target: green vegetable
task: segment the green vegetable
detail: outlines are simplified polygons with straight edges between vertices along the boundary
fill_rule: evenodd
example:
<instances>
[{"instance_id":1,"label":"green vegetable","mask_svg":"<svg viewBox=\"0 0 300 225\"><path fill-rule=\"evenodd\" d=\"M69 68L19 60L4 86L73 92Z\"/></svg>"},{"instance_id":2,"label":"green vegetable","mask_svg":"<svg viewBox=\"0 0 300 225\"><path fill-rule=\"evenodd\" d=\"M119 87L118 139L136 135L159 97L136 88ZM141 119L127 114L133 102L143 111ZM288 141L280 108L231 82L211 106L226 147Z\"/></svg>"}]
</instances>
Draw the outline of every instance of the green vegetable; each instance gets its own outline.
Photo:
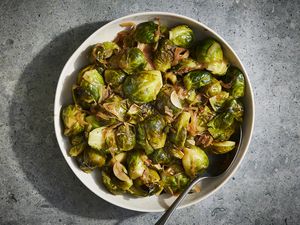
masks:
<instances>
[{"instance_id":1,"label":"green vegetable","mask_svg":"<svg viewBox=\"0 0 300 225\"><path fill-rule=\"evenodd\" d=\"M194 39L194 35L193 32L188 26L184 25L180 25L173 28L169 31L169 39L177 46L187 48L191 45Z\"/></svg>"},{"instance_id":2,"label":"green vegetable","mask_svg":"<svg viewBox=\"0 0 300 225\"><path fill-rule=\"evenodd\" d=\"M196 57L197 61L201 63L208 64L216 62L221 62L223 59L223 52L221 47L219 43L213 39L211 38L209 38L202 41L197 45L196 52Z\"/></svg>"},{"instance_id":3,"label":"green vegetable","mask_svg":"<svg viewBox=\"0 0 300 225\"><path fill-rule=\"evenodd\" d=\"M196 89L207 85L211 83L212 81L212 76L209 71L196 70L188 73L188 74L184 76L184 83L185 87L187 90Z\"/></svg>"},{"instance_id":4,"label":"green vegetable","mask_svg":"<svg viewBox=\"0 0 300 225\"><path fill-rule=\"evenodd\" d=\"M149 44L157 42L159 38L158 29L158 25L152 21L148 21L148 22L141 23L137 25L134 35L136 41L139 42L147 44Z\"/></svg>"},{"instance_id":5,"label":"green vegetable","mask_svg":"<svg viewBox=\"0 0 300 225\"><path fill-rule=\"evenodd\" d=\"M64 134L65 136L69 136L76 135L84 131L84 127L85 121L84 123L85 114L81 109L81 108L75 105L69 105L63 109L62 114L62 118L64 125Z\"/></svg>"},{"instance_id":6,"label":"green vegetable","mask_svg":"<svg viewBox=\"0 0 300 225\"><path fill-rule=\"evenodd\" d=\"M188 148L184 148L184 155L182 159L182 163L185 171L190 177L195 177L200 174L207 168L209 164L209 160L207 156L204 151L200 149L201 148L194 146L192 146Z\"/></svg>"},{"instance_id":7,"label":"green vegetable","mask_svg":"<svg viewBox=\"0 0 300 225\"><path fill-rule=\"evenodd\" d=\"M227 79L232 82L231 86L230 93L234 98L239 98L244 96L245 89L245 85L244 76L243 74L238 68L234 67L230 67L227 72L226 75Z\"/></svg>"},{"instance_id":8,"label":"green vegetable","mask_svg":"<svg viewBox=\"0 0 300 225\"><path fill-rule=\"evenodd\" d=\"M146 167L143 160L143 154L139 151L133 151L132 153L131 151L127 158L127 161L129 173L130 178L134 180L135 179L142 176L146 168Z\"/></svg>"},{"instance_id":9,"label":"green vegetable","mask_svg":"<svg viewBox=\"0 0 300 225\"><path fill-rule=\"evenodd\" d=\"M122 125L121 125L117 128L116 133L116 139L119 150L123 151L127 151L131 150L135 147L136 141L135 134L131 126L130 127L127 123Z\"/></svg>"},{"instance_id":10,"label":"green vegetable","mask_svg":"<svg viewBox=\"0 0 300 225\"><path fill-rule=\"evenodd\" d=\"M75 85L73 88L73 98L75 103L81 106L87 110L90 106L95 105L102 100L103 96L104 88L104 82L102 77L96 69L85 71L83 75L79 74L81 77L79 86Z\"/></svg>"},{"instance_id":11,"label":"green vegetable","mask_svg":"<svg viewBox=\"0 0 300 225\"><path fill-rule=\"evenodd\" d=\"M119 52L120 48L119 47L116 43L112 42L102 42L104 43L97 44L93 47L91 56L91 60L94 62L105 63L106 61L106 59L110 58L113 54Z\"/></svg>"},{"instance_id":12,"label":"green vegetable","mask_svg":"<svg viewBox=\"0 0 300 225\"><path fill-rule=\"evenodd\" d=\"M122 70L128 74L133 74L144 69L146 67L147 63L146 59L143 53L140 49L136 48L130 48L126 50L122 55L119 62L119 66Z\"/></svg>"},{"instance_id":13,"label":"green vegetable","mask_svg":"<svg viewBox=\"0 0 300 225\"><path fill-rule=\"evenodd\" d=\"M134 102L139 104L143 103L147 103L152 101L156 99L156 97L160 90L162 86L162 77L160 71L153 70L151 71L142 71L134 75L130 76L127 77L123 85L123 89L124 93L128 98Z\"/></svg>"},{"instance_id":14,"label":"green vegetable","mask_svg":"<svg viewBox=\"0 0 300 225\"><path fill-rule=\"evenodd\" d=\"M235 142L233 141L224 141L222 142L216 142L212 143L211 147L211 151L216 154L224 154L234 149L235 147Z\"/></svg>"},{"instance_id":15,"label":"green vegetable","mask_svg":"<svg viewBox=\"0 0 300 225\"><path fill-rule=\"evenodd\" d=\"M137 143L144 148L145 151L147 155L151 154L155 149L159 149L164 147L166 141L167 135L165 131L166 125L165 121L161 115L157 114L149 117L145 119L142 123L138 124L137 125Z\"/></svg>"},{"instance_id":16,"label":"green vegetable","mask_svg":"<svg viewBox=\"0 0 300 225\"><path fill-rule=\"evenodd\" d=\"M167 70L171 68L174 56L172 49L173 49L173 43L168 39L163 39L159 41L159 44L157 49L154 54L154 57L153 62L156 70L158 70L162 72L166 72Z\"/></svg>"},{"instance_id":17,"label":"green vegetable","mask_svg":"<svg viewBox=\"0 0 300 225\"><path fill-rule=\"evenodd\" d=\"M190 113L186 112L182 112L179 116L174 125L174 130L171 130L170 135L170 141L179 147L183 147L184 146L187 135L187 128L191 117Z\"/></svg>"},{"instance_id":18,"label":"green vegetable","mask_svg":"<svg viewBox=\"0 0 300 225\"><path fill-rule=\"evenodd\" d=\"M106 69L104 73L105 82L108 84L110 84L113 88L117 88L119 85L123 83L126 77L126 75L122 70L116 69Z\"/></svg>"}]
</instances>

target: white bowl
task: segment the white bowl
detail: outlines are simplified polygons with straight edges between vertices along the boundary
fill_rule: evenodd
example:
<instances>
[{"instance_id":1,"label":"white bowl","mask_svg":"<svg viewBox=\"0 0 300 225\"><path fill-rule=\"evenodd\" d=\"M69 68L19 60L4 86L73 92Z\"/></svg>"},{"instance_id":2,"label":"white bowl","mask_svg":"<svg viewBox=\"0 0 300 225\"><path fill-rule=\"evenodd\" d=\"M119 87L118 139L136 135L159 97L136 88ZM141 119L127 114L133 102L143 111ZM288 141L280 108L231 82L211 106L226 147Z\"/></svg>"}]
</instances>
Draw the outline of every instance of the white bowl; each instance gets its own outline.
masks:
<instances>
[{"instance_id":1,"label":"white bowl","mask_svg":"<svg viewBox=\"0 0 300 225\"><path fill-rule=\"evenodd\" d=\"M251 86L248 75L243 65L238 57L231 47L215 32L203 24L190 18L176 14L161 12L144 12L130 15L117 19L105 25L97 30L87 39L83 42L66 63L61 73L58 83L56 91L54 109L54 123L57 140L63 155L69 166L83 184L98 196L107 201L113 204L127 209L144 212L157 212L164 211L176 198L165 194L160 196L155 196L138 198L127 195L113 195L106 191L99 178L101 173L95 171L91 174L86 174L79 169L75 162L67 153L70 146L68 139L63 134L63 128L60 116L62 107L72 102L71 91L71 86L75 82L78 70L88 63L86 55L86 51L88 47L99 42L109 41L113 40L117 33L122 30L120 23L129 21L138 23L150 20L159 17L162 24L166 24L168 26L172 26L180 24L185 24L192 28L195 33L197 39L202 39L206 37L212 37L219 41L222 46L225 55L229 62L241 69L245 76L246 84L246 90L244 99L245 111L243 126L243 136L240 150L232 167L224 174L216 179L203 181L201 184L201 192L188 195L179 208L186 207L201 201L219 189L234 173L243 159L248 147L251 138L254 122L254 101Z\"/></svg>"}]
</instances>

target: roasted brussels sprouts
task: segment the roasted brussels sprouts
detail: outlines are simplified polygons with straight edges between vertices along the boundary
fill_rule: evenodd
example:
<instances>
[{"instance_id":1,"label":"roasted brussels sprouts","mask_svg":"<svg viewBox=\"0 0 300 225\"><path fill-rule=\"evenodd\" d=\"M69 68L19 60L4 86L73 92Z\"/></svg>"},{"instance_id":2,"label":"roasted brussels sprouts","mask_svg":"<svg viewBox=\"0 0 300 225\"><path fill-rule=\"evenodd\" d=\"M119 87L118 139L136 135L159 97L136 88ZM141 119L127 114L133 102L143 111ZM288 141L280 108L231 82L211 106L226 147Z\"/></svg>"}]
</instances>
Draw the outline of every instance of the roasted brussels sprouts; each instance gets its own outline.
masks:
<instances>
[{"instance_id":1,"label":"roasted brussels sprouts","mask_svg":"<svg viewBox=\"0 0 300 225\"><path fill-rule=\"evenodd\" d=\"M102 100L103 96L104 88L105 88L103 79L102 77L96 69L92 69L85 72L82 76L80 80L80 84L73 87L73 98L75 103L81 106L86 109L93 105L95 105Z\"/></svg>"},{"instance_id":2,"label":"roasted brussels sprouts","mask_svg":"<svg viewBox=\"0 0 300 225\"><path fill-rule=\"evenodd\" d=\"M117 178L114 174L111 168L105 167L102 171L102 181L106 189L113 194L116 195L124 193L130 189L133 184L133 181L130 179L123 181Z\"/></svg>"},{"instance_id":3,"label":"roasted brussels sprouts","mask_svg":"<svg viewBox=\"0 0 300 225\"><path fill-rule=\"evenodd\" d=\"M226 110L228 110L228 112L233 114L234 117L237 121L242 122L243 115L244 111L242 103L238 100L234 99L230 99L232 100L227 101L225 105Z\"/></svg>"},{"instance_id":4,"label":"roasted brussels sprouts","mask_svg":"<svg viewBox=\"0 0 300 225\"><path fill-rule=\"evenodd\" d=\"M207 124L208 128L208 130L215 140L224 141L228 140L235 131L235 123L234 116L232 113L226 112L222 112L224 113L219 114L212 120Z\"/></svg>"},{"instance_id":5,"label":"roasted brussels sprouts","mask_svg":"<svg viewBox=\"0 0 300 225\"><path fill-rule=\"evenodd\" d=\"M190 181L190 179L185 173L183 169L180 165L176 164L175 164L170 167L164 170L160 173L164 190L168 193L173 195L177 195L178 194L186 188Z\"/></svg>"},{"instance_id":6,"label":"roasted brussels sprouts","mask_svg":"<svg viewBox=\"0 0 300 225\"><path fill-rule=\"evenodd\" d=\"M156 150L150 155L150 159L151 159L153 163L158 164L166 164L170 163L171 159L171 156L169 152L162 148Z\"/></svg>"},{"instance_id":7,"label":"roasted brussels sprouts","mask_svg":"<svg viewBox=\"0 0 300 225\"><path fill-rule=\"evenodd\" d=\"M141 123L137 125L137 143L144 148L145 151L147 155L151 154L154 150L155 149L159 149L164 147L166 141L167 135L165 131L166 127L166 123L162 116L158 114L151 116L146 119Z\"/></svg>"},{"instance_id":8,"label":"roasted brussels sprouts","mask_svg":"<svg viewBox=\"0 0 300 225\"><path fill-rule=\"evenodd\" d=\"M169 39L177 46L187 48L191 45L194 39L194 34L193 32L188 26L184 25L180 25L173 28L169 31Z\"/></svg>"},{"instance_id":9,"label":"roasted brussels sprouts","mask_svg":"<svg viewBox=\"0 0 300 225\"><path fill-rule=\"evenodd\" d=\"M228 62L224 59L223 54L222 48L220 44L212 38L208 38L200 42L196 49L196 58L198 62L203 64L207 70L211 71L212 74L217 75L225 75L228 68Z\"/></svg>"},{"instance_id":10,"label":"roasted brussels sprouts","mask_svg":"<svg viewBox=\"0 0 300 225\"><path fill-rule=\"evenodd\" d=\"M63 109L62 114L62 118L64 125L64 134L65 136L69 136L76 135L84 131L85 119L85 114L81 109L81 108L75 105L69 105Z\"/></svg>"},{"instance_id":11,"label":"roasted brussels sprouts","mask_svg":"<svg viewBox=\"0 0 300 225\"><path fill-rule=\"evenodd\" d=\"M199 174L203 172L208 166L209 165L209 161L208 157L204 151L198 147L196 146L192 146L188 148L184 148L184 155L182 159L182 163L185 171L190 177L195 177Z\"/></svg>"},{"instance_id":12,"label":"roasted brussels sprouts","mask_svg":"<svg viewBox=\"0 0 300 225\"><path fill-rule=\"evenodd\" d=\"M212 97L209 98L209 100L211 107L215 110L213 111L218 111L223 105L228 98L229 98L229 93L224 91L221 91L221 92L217 94Z\"/></svg>"},{"instance_id":13,"label":"roasted brussels sprouts","mask_svg":"<svg viewBox=\"0 0 300 225\"><path fill-rule=\"evenodd\" d=\"M226 76L229 81L231 81L231 86L230 93L232 97L236 98L243 97L244 95L245 89L245 85L244 76L243 74L238 68L234 67L230 67L227 72Z\"/></svg>"},{"instance_id":14,"label":"roasted brussels sprouts","mask_svg":"<svg viewBox=\"0 0 300 225\"><path fill-rule=\"evenodd\" d=\"M134 152L130 152L127 158L127 162L129 173L130 178L134 180L135 179L142 176L146 168L146 167L143 160L144 156L141 151L132 151Z\"/></svg>"},{"instance_id":15,"label":"roasted brussels sprouts","mask_svg":"<svg viewBox=\"0 0 300 225\"><path fill-rule=\"evenodd\" d=\"M162 86L162 77L160 71L153 70L151 71L142 71L137 74L130 76L127 77L123 85L123 89L124 93L129 99L138 104L151 102L152 101L156 99L156 97L160 90Z\"/></svg>"},{"instance_id":16,"label":"roasted brussels sprouts","mask_svg":"<svg viewBox=\"0 0 300 225\"><path fill-rule=\"evenodd\" d=\"M97 167L101 168L105 163L106 159L105 155L101 152L90 148L87 148L84 152L84 163L90 167Z\"/></svg>"},{"instance_id":17,"label":"roasted brussels sprouts","mask_svg":"<svg viewBox=\"0 0 300 225\"><path fill-rule=\"evenodd\" d=\"M208 64L206 68L208 70L213 74L216 75L221 75L219 76L225 75L228 68L228 64L227 61L223 60L221 61L213 62Z\"/></svg>"},{"instance_id":18,"label":"roasted brussels sprouts","mask_svg":"<svg viewBox=\"0 0 300 225\"><path fill-rule=\"evenodd\" d=\"M135 134L132 127L128 124L126 123L124 124L119 126L116 131L116 139L117 145L120 151L127 151L131 150L135 147L136 141Z\"/></svg>"},{"instance_id":19,"label":"roasted brussels sprouts","mask_svg":"<svg viewBox=\"0 0 300 225\"><path fill-rule=\"evenodd\" d=\"M104 43L97 44L93 47L91 55L91 58L92 62L96 62L96 61L100 63L105 63L107 59L113 55L113 54L118 52L120 49L120 48L116 43L112 42L102 42Z\"/></svg>"},{"instance_id":20,"label":"roasted brussels sprouts","mask_svg":"<svg viewBox=\"0 0 300 225\"><path fill-rule=\"evenodd\" d=\"M213 78L212 79L212 80L210 84L205 87L205 92L207 96L212 97L218 94L222 91L222 87L220 83L217 79Z\"/></svg>"},{"instance_id":21,"label":"roasted brussels sprouts","mask_svg":"<svg viewBox=\"0 0 300 225\"><path fill-rule=\"evenodd\" d=\"M173 48L173 43L168 39L163 39L159 41L159 44L157 49L154 54L154 57L153 62L156 70L158 70L162 72L166 72L167 70L171 68L174 56L174 54L172 50Z\"/></svg>"},{"instance_id":22,"label":"roasted brussels sprouts","mask_svg":"<svg viewBox=\"0 0 300 225\"><path fill-rule=\"evenodd\" d=\"M164 85L162 89L160 91L155 102L157 110L162 114L166 114L172 116L174 116L181 112L181 109L175 106L171 101L171 94L176 90L171 86Z\"/></svg>"},{"instance_id":23,"label":"roasted brussels sprouts","mask_svg":"<svg viewBox=\"0 0 300 225\"><path fill-rule=\"evenodd\" d=\"M218 42L211 38L209 38L202 41L197 45L196 52L196 57L197 61L201 63L208 64L216 62L221 62L223 59L223 52L221 46Z\"/></svg>"},{"instance_id":24,"label":"roasted brussels sprouts","mask_svg":"<svg viewBox=\"0 0 300 225\"><path fill-rule=\"evenodd\" d=\"M212 143L211 147L211 151L216 154L224 154L234 149L235 147L235 142L233 141L224 141L222 142L216 142Z\"/></svg>"},{"instance_id":25,"label":"roasted brussels sprouts","mask_svg":"<svg viewBox=\"0 0 300 225\"><path fill-rule=\"evenodd\" d=\"M152 21L147 21L149 22L145 22L138 24L134 33L134 37L137 42L148 44L154 43L158 41L159 37L158 29L158 25L154 22Z\"/></svg>"},{"instance_id":26,"label":"roasted brussels sprouts","mask_svg":"<svg viewBox=\"0 0 300 225\"><path fill-rule=\"evenodd\" d=\"M109 113L113 115L120 121L124 121L124 117L126 116L127 109L127 105L125 100L123 100L120 96L116 95L114 95L107 99L106 99L102 105L103 108Z\"/></svg>"},{"instance_id":27,"label":"roasted brussels sprouts","mask_svg":"<svg viewBox=\"0 0 300 225\"><path fill-rule=\"evenodd\" d=\"M144 69L146 67L147 63L146 59L142 51L138 48L130 48L126 50L122 55L119 62L119 66L122 70L128 74L133 74Z\"/></svg>"},{"instance_id":28,"label":"roasted brussels sprouts","mask_svg":"<svg viewBox=\"0 0 300 225\"><path fill-rule=\"evenodd\" d=\"M196 70L188 73L188 74L184 76L184 83L185 87L187 90L196 89L207 85L211 83L212 81L212 76L209 71Z\"/></svg>"},{"instance_id":29,"label":"roasted brussels sprouts","mask_svg":"<svg viewBox=\"0 0 300 225\"><path fill-rule=\"evenodd\" d=\"M164 193L176 195L183 191L195 177L209 169L224 167L227 156L214 156L221 160L209 162L207 154L225 154L235 149L238 132L244 113L243 98L245 90L245 77L239 69L230 65L223 53L221 45L211 37L194 45L194 32L184 24L169 28L160 23L159 19L138 24L128 23L119 24L127 29L120 32L112 42L104 42L92 46L91 63L78 72L77 80L72 89L73 103L63 109L61 115L64 126L64 133L69 139L71 146L68 152L77 162L82 171L88 173L98 168L102 173L102 184L112 194L129 194L140 197Z\"/></svg>"},{"instance_id":30,"label":"roasted brussels sprouts","mask_svg":"<svg viewBox=\"0 0 300 225\"><path fill-rule=\"evenodd\" d=\"M177 74L181 75L189 72L193 70L201 69L202 65L201 65L196 61L190 58L185 58L187 59L182 59L176 66L172 67L172 72L173 70L175 74Z\"/></svg>"},{"instance_id":31,"label":"roasted brussels sprouts","mask_svg":"<svg viewBox=\"0 0 300 225\"><path fill-rule=\"evenodd\" d=\"M116 88L123 83L126 77L126 75L122 70L118 69L106 69L104 73L105 82L108 84L109 84L114 88Z\"/></svg>"},{"instance_id":32,"label":"roasted brussels sprouts","mask_svg":"<svg viewBox=\"0 0 300 225\"><path fill-rule=\"evenodd\" d=\"M77 156L83 152L87 145L85 142L83 142L72 146L69 151L69 155L72 157L76 157Z\"/></svg>"},{"instance_id":33,"label":"roasted brussels sprouts","mask_svg":"<svg viewBox=\"0 0 300 225\"><path fill-rule=\"evenodd\" d=\"M187 135L187 127L188 127L191 116L190 113L186 112L182 112L179 116L175 122L173 128L174 126L173 131L171 128L170 135L170 141L179 147L183 147L184 146Z\"/></svg>"}]
</instances>

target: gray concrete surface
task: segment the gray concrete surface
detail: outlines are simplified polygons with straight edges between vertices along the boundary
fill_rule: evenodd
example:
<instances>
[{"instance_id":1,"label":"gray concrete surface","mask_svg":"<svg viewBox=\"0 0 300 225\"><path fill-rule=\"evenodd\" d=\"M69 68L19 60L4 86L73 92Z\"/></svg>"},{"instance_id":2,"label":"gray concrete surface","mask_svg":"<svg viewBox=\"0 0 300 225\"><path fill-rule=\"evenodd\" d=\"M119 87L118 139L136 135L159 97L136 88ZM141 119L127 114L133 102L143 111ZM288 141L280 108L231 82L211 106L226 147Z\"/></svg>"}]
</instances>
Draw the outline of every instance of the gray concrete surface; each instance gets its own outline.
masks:
<instances>
[{"instance_id":1,"label":"gray concrete surface","mask_svg":"<svg viewBox=\"0 0 300 225\"><path fill-rule=\"evenodd\" d=\"M176 212L169 224L223 224L261 225L281 224L285 225L300 224L300 152L299 148L300 124L300 57L300 1L241 1L184 1L180 0L168 1L98 1L44 1L0 0L0 7L0 180L0 224L102 224L153 224L161 214L157 213L138 213L116 207L98 198L84 187L74 175L65 162L56 143L52 121L54 93L60 71L68 58L84 39L106 22L131 13L143 11L165 11L174 12L188 16L203 22L221 34L234 48L244 63L250 75L254 90L256 103L256 122L254 134L249 151L239 170L229 182L214 195L199 204Z\"/></svg>"}]
</instances>

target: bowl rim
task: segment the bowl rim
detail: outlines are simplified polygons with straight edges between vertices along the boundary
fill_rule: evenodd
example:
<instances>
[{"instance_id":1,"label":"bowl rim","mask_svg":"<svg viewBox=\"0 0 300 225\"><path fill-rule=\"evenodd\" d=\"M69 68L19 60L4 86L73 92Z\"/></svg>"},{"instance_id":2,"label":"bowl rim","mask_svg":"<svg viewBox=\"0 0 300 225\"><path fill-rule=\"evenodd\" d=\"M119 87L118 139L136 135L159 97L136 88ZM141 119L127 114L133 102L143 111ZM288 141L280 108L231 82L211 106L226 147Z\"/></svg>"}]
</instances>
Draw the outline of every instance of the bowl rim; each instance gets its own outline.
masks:
<instances>
[{"instance_id":1,"label":"bowl rim","mask_svg":"<svg viewBox=\"0 0 300 225\"><path fill-rule=\"evenodd\" d=\"M245 149L236 164L228 175L224 179L221 183L205 195L197 199L185 204L178 207L179 209L188 207L192 205L196 204L212 195L222 187L233 175L237 171L247 152L250 144L253 133L255 117L255 107L253 90L251 84L248 74L243 64L240 59L236 53L229 44L225 41L223 37L203 23L189 17L182 15L174 13L159 11L151 11L149 12L142 12L130 14L116 19L111 21L95 30L91 35L82 42L72 54L67 61L64 66L58 80L57 85L55 92L54 109L54 121L55 135L60 149L62 152L64 148L58 137L59 129L61 129L60 125L60 110L58 102L61 94L58 89L62 82L63 76L68 65L71 60L79 51L84 43L89 41L91 39L97 34L99 30L110 26L111 24L137 16L170 16L175 18L187 20L198 25L203 28L207 30L214 35L230 50L237 61L240 64L245 76L246 82L249 87L250 103L252 109L252 113L250 121L250 124L247 124L248 130L250 126L249 138L245 140ZM62 153L68 165L71 169L75 175L89 190L102 199L114 205L130 210L142 212L162 212L166 210L165 208L148 210L146 209L141 209L122 204L118 204L117 202L111 202L104 198L93 190L77 175L77 171L68 163L66 156Z\"/></svg>"}]
</instances>

